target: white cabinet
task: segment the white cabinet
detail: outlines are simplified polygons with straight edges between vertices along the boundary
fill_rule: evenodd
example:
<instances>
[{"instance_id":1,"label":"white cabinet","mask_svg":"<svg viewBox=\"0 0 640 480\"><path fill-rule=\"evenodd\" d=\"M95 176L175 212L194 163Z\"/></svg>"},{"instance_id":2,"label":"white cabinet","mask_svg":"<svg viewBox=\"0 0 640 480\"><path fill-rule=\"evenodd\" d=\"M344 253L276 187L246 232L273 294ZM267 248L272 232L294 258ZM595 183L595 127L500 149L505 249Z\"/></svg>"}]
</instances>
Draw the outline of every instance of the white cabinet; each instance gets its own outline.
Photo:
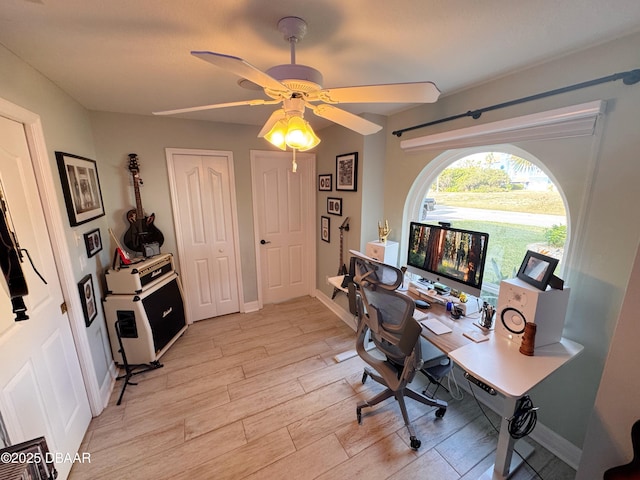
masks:
<instances>
[{"instance_id":1,"label":"white cabinet","mask_svg":"<svg viewBox=\"0 0 640 480\"><path fill-rule=\"evenodd\" d=\"M390 265L397 266L398 258L399 246L398 242L390 241L384 242L375 241L371 242L368 242L366 246L366 255L377 260Z\"/></svg>"}]
</instances>

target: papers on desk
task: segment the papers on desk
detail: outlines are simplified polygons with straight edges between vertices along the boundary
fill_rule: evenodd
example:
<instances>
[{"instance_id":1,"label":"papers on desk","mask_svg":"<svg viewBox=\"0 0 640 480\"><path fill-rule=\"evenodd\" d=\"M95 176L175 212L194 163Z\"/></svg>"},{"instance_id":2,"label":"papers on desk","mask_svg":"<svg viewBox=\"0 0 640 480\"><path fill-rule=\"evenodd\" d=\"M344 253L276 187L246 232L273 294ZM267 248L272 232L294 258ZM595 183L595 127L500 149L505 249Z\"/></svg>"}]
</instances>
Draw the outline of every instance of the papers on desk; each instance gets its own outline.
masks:
<instances>
[{"instance_id":1,"label":"papers on desk","mask_svg":"<svg viewBox=\"0 0 640 480\"><path fill-rule=\"evenodd\" d=\"M452 332L452 329L438 320L433 318L427 318L419 322L424 326L437 335L439 335L447 333Z\"/></svg>"},{"instance_id":2,"label":"papers on desk","mask_svg":"<svg viewBox=\"0 0 640 480\"><path fill-rule=\"evenodd\" d=\"M419 322L427 318L428 314L419 310L415 309L413 313L413 318L417 321Z\"/></svg>"},{"instance_id":3,"label":"papers on desk","mask_svg":"<svg viewBox=\"0 0 640 480\"><path fill-rule=\"evenodd\" d=\"M475 331L466 331L462 333L466 337L472 340L477 343L478 343L489 340L489 336L486 334L481 332Z\"/></svg>"}]
</instances>

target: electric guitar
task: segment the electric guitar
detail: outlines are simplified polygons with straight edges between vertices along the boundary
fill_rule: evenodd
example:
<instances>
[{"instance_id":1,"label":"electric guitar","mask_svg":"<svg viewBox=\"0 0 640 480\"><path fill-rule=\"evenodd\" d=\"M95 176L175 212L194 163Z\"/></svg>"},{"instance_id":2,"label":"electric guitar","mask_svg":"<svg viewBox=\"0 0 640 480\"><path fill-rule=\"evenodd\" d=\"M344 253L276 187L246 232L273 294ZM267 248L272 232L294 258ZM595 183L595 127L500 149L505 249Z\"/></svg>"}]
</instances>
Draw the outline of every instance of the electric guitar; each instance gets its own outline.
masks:
<instances>
[{"instance_id":1,"label":"electric guitar","mask_svg":"<svg viewBox=\"0 0 640 480\"><path fill-rule=\"evenodd\" d=\"M11 298L13 312L16 316L14 321L23 321L29 318L26 314L27 310L23 299L28 293L28 287L21 267L22 257L21 250L19 246L14 232L10 230L7 206L4 197L4 193L0 184L0 266L4 274Z\"/></svg>"},{"instance_id":2,"label":"electric guitar","mask_svg":"<svg viewBox=\"0 0 640 480\"><path fill-rule=\"evenodd\" d=\"M627 464L611 468L604 473L603 480L636 480L640 479L640 420L634 423L631 430L631 438L634 455L632 461Z\"/></svg>"},{"instance_id":3,"label":"electric guitar","mask_svg":"<svg viewBox=\"0 0 640 480\"><path fill-rule=\"evenodd\" d=\"M126 247L134 252L145 253L144 245L156 242L161 246L164 241L164 237L160 230L154 225L155 215L145 216L142 205L139 186L143 183L139 176L139 168L137 155L134 153L129 154L129 169L133 177L134 188L136 203L136 208L128 211L127 216L130 226L123 239Z\"/></svg>"},{"instance_id":4,"label":"electric guitar","mask_svg":"<svg viewBox=\"0 0 640 480\"><path fill-rule=\"evenodd\" d=\"M340 232L340 255L338 272L337 276L343 275L348 275L348 270L344 262L343 257L343 244L344 236L343 231L349 231L349 217L347 217L339 228ZM341 291L339 288L334 288L334 291L332 295L332 300L337 294L337 293Z\"/></svg>"}]
</instances>

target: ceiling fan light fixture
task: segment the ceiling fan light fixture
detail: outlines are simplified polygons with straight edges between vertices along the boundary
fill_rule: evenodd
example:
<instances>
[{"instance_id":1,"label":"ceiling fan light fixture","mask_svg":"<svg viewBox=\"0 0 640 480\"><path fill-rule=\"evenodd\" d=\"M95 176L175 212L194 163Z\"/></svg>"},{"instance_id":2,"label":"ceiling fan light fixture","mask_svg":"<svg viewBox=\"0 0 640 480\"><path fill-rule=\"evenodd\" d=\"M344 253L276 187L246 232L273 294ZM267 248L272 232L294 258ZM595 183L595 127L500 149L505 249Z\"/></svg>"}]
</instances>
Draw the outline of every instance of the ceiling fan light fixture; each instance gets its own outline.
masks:
<instances>
[{"instance_id":1,"label":"ceiling fan light fixture","mask_svg":"<svg viewBox=\"0 0 640 480\"><path fill-rule=\"evenodd\" d=\"M268 133L264 135L265 139L278 148L285 151L287 146L285 139L287 134L288 128L287 119L282 119L277 121Z\"/></svg>"},{"instance_id":2,"label":"ceiling fan light fixture","mask_svg":"<svg viewBox=\"0 0 640 480\"><path fill-rule=\"evenodd\" d=\"M291 148L301 151L305 151L313 148L321 142L311 127L302 117L296 116L289 117L287 132L285 138L286 144Z\"/></svg>"},{"instance_id":3,"label":"ceiling fan light fixture","mask_svg":"<svg viewBox=\"0 0 640 480\"><path fill-rule=\"evenodd\" d=\"M287 147L300 151L306 151L312 149L321 142L307 121L305 121L301 116L295 115L287 117L277 121L268 133L264 135L265 139L278 148L285 151Z\"/></svg>"}]
</instances>

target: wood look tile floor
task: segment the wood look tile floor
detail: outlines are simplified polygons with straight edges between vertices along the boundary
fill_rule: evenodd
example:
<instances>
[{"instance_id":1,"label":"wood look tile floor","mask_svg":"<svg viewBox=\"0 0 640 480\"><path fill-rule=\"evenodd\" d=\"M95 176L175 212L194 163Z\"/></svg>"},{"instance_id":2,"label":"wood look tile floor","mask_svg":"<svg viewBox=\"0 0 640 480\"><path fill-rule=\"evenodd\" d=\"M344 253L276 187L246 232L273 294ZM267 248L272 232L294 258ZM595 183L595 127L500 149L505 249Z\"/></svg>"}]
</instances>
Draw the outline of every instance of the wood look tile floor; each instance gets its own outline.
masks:
<instances>
[{"instance_id":1,"label":"wood look tile floor","mask_svg":"<svg viewBox=\"0 0 640 480\"><path fill-rule=\"evenodd\" d=\"M91 463L74 464L70 480L130 479L134 480L191 479L375 479L475 479L492 464L498 436L472 396L465 392L462 400L456 400L440 388L439 396L450 403L444 419L435 418L435 409L407 399L409 413L423 446L417 451L410 450L408 435L397 404L392 398L373 408L365 409L361 426L356 421L356 403L377 393L382 387L371 380L361 384L364 363L357 356L337 364L332 357L354 347L355 333L317 299L306 297L267 307L258 312L225 316L193 323L160 360L164 367L133 377L138 384L127 386L121 406L115 405L123 383L117 381L109 406L91 423L79 452L90 452ZM574 479L575 471L531 440L536 449L529 461L545 479ZM511 477L518 480L537 478L525 464ZM414 381L419 389L426 379L419 373ZM498 425L498 416L484 407L494 424Z\"/></svg>"}]
</instances>

